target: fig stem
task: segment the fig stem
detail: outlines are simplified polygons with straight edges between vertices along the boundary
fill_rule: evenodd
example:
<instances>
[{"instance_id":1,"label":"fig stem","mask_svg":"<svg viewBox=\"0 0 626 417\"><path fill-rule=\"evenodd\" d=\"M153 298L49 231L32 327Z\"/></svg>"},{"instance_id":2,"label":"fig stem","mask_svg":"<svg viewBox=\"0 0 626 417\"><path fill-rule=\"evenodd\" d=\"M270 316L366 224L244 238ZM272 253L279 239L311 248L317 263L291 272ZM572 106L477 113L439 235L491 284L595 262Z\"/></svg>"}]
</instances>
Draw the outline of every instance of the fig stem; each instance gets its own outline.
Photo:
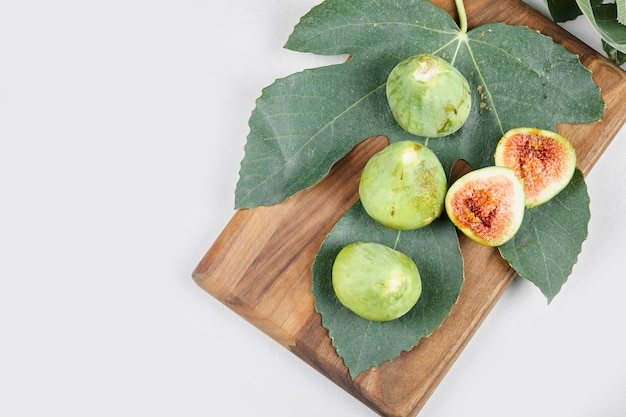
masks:
<instances>
[{"instance_id":1,"label":"fig stem","mask_svg":"<svg viewBox=\"0 0 626 417\"><path fill-rule=\"evenodd\" d=\"M455 0L455 2L459 19L460 29L463 34L467 33L468 26L467 23L467 17L463 0Z\"/></svg>"}]
</instances>

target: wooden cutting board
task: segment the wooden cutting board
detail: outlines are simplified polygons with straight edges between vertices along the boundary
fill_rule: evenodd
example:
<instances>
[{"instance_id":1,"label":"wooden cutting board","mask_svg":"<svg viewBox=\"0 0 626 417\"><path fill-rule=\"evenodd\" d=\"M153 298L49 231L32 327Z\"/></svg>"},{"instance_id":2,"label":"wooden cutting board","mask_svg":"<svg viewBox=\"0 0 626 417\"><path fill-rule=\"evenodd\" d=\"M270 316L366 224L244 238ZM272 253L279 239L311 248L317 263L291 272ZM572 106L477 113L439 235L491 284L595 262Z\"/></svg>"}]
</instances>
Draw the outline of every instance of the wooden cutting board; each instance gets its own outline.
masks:
<instances>
[{"instance_id":1,"label":"wooden cutting board","mask_svg":"<svg viewBox=\"0 0 626 417\"><path fill-rule=\"evenodd\" d=\"M323 181L275 206L238 210L193 272L193 277L198 285L378 413L387 417L415 417L516 274L499 255L497 249L480 246L461 236L460 244L465 261L465 283L458 302L441 327L410 351L402 353L398 358L364 372L353 381L342 361L337 355L314 307L311 269L316 255L325 237L339 219L357 199L357 183L362 168L370 156L387 145L387 138L374 136L361 144L337 164ZM592 70L594 79L601 88L607 106L604 121L586 125L562 125L557 129L572 141L577 151L579 168L587 174L626 120L626 73L606 60L553 22L518 0L465 0L470 28L494 21L527 26L551 37L579 56L584 65ZM456 17L454 0L433 1Z\"/></svg>"}]
</instances>

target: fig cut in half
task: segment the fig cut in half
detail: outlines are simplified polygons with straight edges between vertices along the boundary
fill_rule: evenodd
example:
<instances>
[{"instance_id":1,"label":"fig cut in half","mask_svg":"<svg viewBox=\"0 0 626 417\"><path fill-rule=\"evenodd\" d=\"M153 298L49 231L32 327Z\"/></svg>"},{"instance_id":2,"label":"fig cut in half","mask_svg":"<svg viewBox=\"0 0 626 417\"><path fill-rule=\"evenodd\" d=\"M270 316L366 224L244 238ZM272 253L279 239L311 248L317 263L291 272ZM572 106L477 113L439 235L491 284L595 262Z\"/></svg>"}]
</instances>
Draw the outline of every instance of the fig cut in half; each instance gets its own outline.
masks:
<instances>
[{"instance_id":1,"label":"fig cut in half","mask_svg":"<svg viewBox=\"0 0 626 417\"><path fill-rule=\"evenodd\" d=\"M409 133L424 137L440 137L452 134L462 126L468 117L471 107L471 95L468 81L455 67L440 57L430 54L421 54L406 59L397 64L389 74L386 86L386 94L388 103L394 117L400 126Z\"/></svg>"},{"instance_id":2,"label":"fig cut in half","mask_svg":"<svg viewBox=\"0 0 626 417\"><path fill-rule=\"evenodd\" d=\"M420 274L416 265L412 259L405 254L382 244L370 242L354 242L342 248L336 257L332 269L332 286L340 302L351 311L365 319L375 321L389 321L400 317L407 313L417 303L422 291L422 284Z\"/></svg>"},{"instance_id":3,"label":"fig cut in half","mask_svg":"<svg viewBox=\"0 0 626 417\"><path fill-rule=\"evenodd\" d=\"M490 166L467 173L453 183L446 194L445 203L446 212L454 225L472 240L486 246L500 246L514 237L522 223L525 209L525 193L522 180L517 177L512 169L504 167Z\"/></svg>"},{"instance_id":4,"label":"fig cut in half","mask_svg":"<svg viewBox=\"0 0 626 417\"><path fill-rule=\"evenodd\" d=\"M426 226L440 216L443 211L444 200L447 189L447 179L443 166L434 152L420 143L412 141L402 141L391 144L371 157L363 169L359 184L359 195L364 209L373 219L387 227L399 230L410 230Z\"/></svg>"},{"instance_id":5,"label":"fig cut in half","mask_svg":"<svg viewBox=\"0 0 626 417\"><path fill-rule=\"evenodd\" d=\"M569 184L576 168L576 153L574 148L567 138L555 132L533 128L514 128L506 132L497 145L494 156L495 165L508 167L514 170L517 176L523 179L526 195L526 207L531 208L542 204L550 200Z\"/></svg>"}]
</instances>

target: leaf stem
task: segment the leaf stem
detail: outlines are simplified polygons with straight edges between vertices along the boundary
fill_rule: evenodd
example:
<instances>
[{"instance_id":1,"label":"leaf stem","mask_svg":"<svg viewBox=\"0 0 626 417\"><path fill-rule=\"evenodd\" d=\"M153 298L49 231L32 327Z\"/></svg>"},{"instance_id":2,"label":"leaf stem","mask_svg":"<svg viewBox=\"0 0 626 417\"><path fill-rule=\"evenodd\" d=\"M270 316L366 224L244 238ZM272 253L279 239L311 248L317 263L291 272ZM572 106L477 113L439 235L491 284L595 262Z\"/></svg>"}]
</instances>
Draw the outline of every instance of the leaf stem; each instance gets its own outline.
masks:
<instances>
[{"instance_id":1,"label":"leaf stem","mask_svg":"<svg viewBox=\"0 0 626 417\"><path fill-rule=\"evenodd\" d=\"M400 238L401 230L398 230L397 236L393 247L394 251L397 247L398 242L399 243Z\"/></svg>"},{"instance_id":2,"label":"leaf stem","mask_svg":"<svg viewBox=\"0 0 626 417\"><path fill-rule=\"evenodd\" d=\"M463 0L455 0L455 2L459 19L460 29L463 34L467 33L468 26L467 23L467 17Z\"/></svg>"}]
</instances>

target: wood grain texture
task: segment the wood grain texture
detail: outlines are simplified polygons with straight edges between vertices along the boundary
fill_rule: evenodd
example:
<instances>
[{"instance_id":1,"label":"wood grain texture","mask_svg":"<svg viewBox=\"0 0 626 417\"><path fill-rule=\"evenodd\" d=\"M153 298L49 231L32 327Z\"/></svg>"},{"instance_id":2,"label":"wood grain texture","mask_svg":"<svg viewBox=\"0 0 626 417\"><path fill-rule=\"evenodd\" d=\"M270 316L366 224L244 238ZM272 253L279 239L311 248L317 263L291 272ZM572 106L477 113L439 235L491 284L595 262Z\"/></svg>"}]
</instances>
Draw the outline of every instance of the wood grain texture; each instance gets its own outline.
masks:
<instances>
[{"instance_id":1,"label":"wood grain texture","mask_svg":"<svg viewBox=\"0 0 626 417\"><path fill-rule=\"evenodd\" d=\"M295 195L279 205L240 210L236 213L193 272L193 277L198 285L378 413L387 417L409 417L417 414L516 275L495 249L478 245L461 236L460 242L465 261L465 283L458 301L441 327L411 351L402 353L398 358L364 372L353 381L343 363L336 353L327 332L321 325L321 317L315 312L312 291L312 264L325 237L339 219L357 199L357 186L360 173L368 158L388 144L385 137L373 137L362 143L336 165L322 182ZM496 21L527 26L551 37L579 56L584 65L592 70L594 79L601 89L607 107L604 121L585 125L559 125L558 130L570 139L577 150L579 168L587 174L626 120L626 107L623 103L626 92L626 74L567 32L519 0L466 0L469 25L473 27ZM434 2L455 16L454 0L436 0Z\"/></svg>"}]
</instances>

